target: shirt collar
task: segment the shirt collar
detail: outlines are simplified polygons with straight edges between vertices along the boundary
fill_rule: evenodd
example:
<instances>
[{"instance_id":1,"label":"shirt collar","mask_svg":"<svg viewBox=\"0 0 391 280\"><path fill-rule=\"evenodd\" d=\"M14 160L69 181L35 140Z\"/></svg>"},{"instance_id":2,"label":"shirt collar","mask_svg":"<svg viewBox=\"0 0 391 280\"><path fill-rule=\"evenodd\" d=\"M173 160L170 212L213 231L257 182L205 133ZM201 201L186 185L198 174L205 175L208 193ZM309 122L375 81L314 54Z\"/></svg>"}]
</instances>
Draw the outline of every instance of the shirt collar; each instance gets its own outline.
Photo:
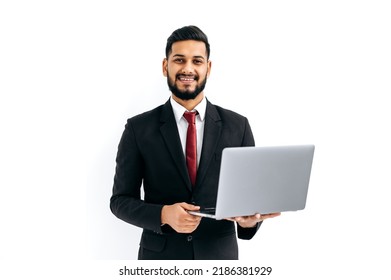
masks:
<instances>
[{"instance_id":1,"label":"shirt collar","mask_svg":"<svg viewBox=\"0 0 391 280\"><path fill-rule=\"evenodd\" d=\"M177 124L183 116L184 112L188 110L178 103L171 97L170 98L170 102L173 109L174 114ZM205 96L201 101L192 111L196 111L198 112L198 116L202 122L203 121L204 121L206 110L206 106L207 104Z\"/></svg>"}]
</instances>

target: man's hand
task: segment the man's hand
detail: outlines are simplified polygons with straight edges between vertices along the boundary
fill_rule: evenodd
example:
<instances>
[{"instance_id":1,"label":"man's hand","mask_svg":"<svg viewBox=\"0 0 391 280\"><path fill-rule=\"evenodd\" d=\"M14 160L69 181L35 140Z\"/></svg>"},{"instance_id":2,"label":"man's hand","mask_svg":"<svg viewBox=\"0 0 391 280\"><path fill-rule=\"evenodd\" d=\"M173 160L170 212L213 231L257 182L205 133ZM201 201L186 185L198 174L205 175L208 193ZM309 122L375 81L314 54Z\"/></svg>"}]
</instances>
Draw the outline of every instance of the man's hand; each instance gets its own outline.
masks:
<instances>
[{"instance_id":1,"label":"man's hand","mask_svg":"<svg viewBox=\"0 0 391 280\"><path fill-rule=\"evenodd\" d=\"M183 202L182 203L178 203L171 205L167 205L163 206L161 214L161 219L162 223L170 225L173 229L179 233L190 233L194 231L198 226L201 220L201 217L189 214L187 211L188 210L198 211L201 207Z\"/></svg>"},{"instance_id":2,"label":"man's hand","mask_svg":"<svg viewBox=\"0 0 391 280\"><path fill-rule=\"evenodd\" d=\"M250 216L235 217L227 219L228 220L232 221L236 221L240 226L244 228L248 228L255 227L257 223L267 219L276 217L281 215L281 213L271 213L269 214L257 214Z\"/></svg>"}]
</instances>

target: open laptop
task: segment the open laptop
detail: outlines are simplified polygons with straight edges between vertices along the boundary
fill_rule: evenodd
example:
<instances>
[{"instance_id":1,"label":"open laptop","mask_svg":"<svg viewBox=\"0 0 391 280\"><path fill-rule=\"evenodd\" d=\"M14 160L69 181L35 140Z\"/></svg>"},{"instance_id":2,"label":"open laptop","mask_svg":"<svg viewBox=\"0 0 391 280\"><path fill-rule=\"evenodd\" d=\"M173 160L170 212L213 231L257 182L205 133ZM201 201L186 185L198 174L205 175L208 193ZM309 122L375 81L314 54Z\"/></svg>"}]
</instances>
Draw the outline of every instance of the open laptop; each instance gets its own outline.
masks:
<instances>
[{"instance_id":1,"label":"open laptop","mask_svg":"<svg viewBox=\"0 0 391 280\"><path fill-rule=\"evenodd\" d=\"M192 214L217 219L252 215L257 213L266 214L279 212L303 210L305 208L315 146L313 145L293 145L289 146L247 147L227 148L223 149L218 189L217 200L215 208L203 209L199 211L188 211Z\"/></svg>"}]
</instances>

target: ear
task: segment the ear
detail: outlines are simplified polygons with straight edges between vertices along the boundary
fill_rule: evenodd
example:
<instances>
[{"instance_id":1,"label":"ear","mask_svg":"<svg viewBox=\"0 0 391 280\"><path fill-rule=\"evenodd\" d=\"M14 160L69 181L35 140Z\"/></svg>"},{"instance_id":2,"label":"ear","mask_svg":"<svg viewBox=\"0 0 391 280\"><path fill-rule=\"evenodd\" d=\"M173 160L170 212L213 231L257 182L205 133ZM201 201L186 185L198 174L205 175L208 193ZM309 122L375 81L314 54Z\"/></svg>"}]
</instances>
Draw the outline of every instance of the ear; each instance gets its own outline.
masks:
<instances>
[{"instance_id":1,"label":"ear","mask_svg":"<svg viewBox=\"0 0 391 280\"><path fill-rule=\"evenodd\" d=\"M211 70L212 64L213 63L209 60L207 64L208 69L207 70L207 77L209 78Z\"/></svg>"},{"instance_id":2,"label":"ear","mask_svg":"<svg viewBox=\"0 0 391 280\"><path fill-rule=\"evenodd\" d=\"M168 66L168 62L166 58L164 58L162 64L162 71L164 76L167 77L168 75L168 68L167 70Z\"/></svg>"}]
</instances>

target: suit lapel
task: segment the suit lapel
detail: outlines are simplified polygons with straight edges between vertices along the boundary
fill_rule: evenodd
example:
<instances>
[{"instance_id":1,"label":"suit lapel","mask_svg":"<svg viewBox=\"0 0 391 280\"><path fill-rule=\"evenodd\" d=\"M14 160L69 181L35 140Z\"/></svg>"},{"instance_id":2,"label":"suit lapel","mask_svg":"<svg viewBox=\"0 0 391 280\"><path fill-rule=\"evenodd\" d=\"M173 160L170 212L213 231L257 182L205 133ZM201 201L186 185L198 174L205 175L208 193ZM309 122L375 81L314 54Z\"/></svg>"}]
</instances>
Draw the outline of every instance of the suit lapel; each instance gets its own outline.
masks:
<instances>
[{"instance_id":1,"label":"suit lapel","mask_svg":"<svg viewBox=\"0 0 391 280\"><path fill-rule=\"evenodd\" d=\"M187 170L185 159L182 148L182 144L181 144L177 126L171 105L169 101L163 106L160 119L161 125L160 130L166 145L179 171L179 172L186 183L186 187L191 191L191 184Z\"/></svg>"},{"instance_id":2,"label":"suit lapel","mask_svg":"<svg viewBox=\"0 0 391 280\"><path fill-rule=\"evenodd\" d=\"M201 184L205 176L209 166L210 162L215 155L215 151L221 135L222 123L220 117L217 110L214 105L212 105L208 100L207 105L205 119L204 136L201 157L199 167L197 174L196 186Z\"/></svg>"}]
</instances>

